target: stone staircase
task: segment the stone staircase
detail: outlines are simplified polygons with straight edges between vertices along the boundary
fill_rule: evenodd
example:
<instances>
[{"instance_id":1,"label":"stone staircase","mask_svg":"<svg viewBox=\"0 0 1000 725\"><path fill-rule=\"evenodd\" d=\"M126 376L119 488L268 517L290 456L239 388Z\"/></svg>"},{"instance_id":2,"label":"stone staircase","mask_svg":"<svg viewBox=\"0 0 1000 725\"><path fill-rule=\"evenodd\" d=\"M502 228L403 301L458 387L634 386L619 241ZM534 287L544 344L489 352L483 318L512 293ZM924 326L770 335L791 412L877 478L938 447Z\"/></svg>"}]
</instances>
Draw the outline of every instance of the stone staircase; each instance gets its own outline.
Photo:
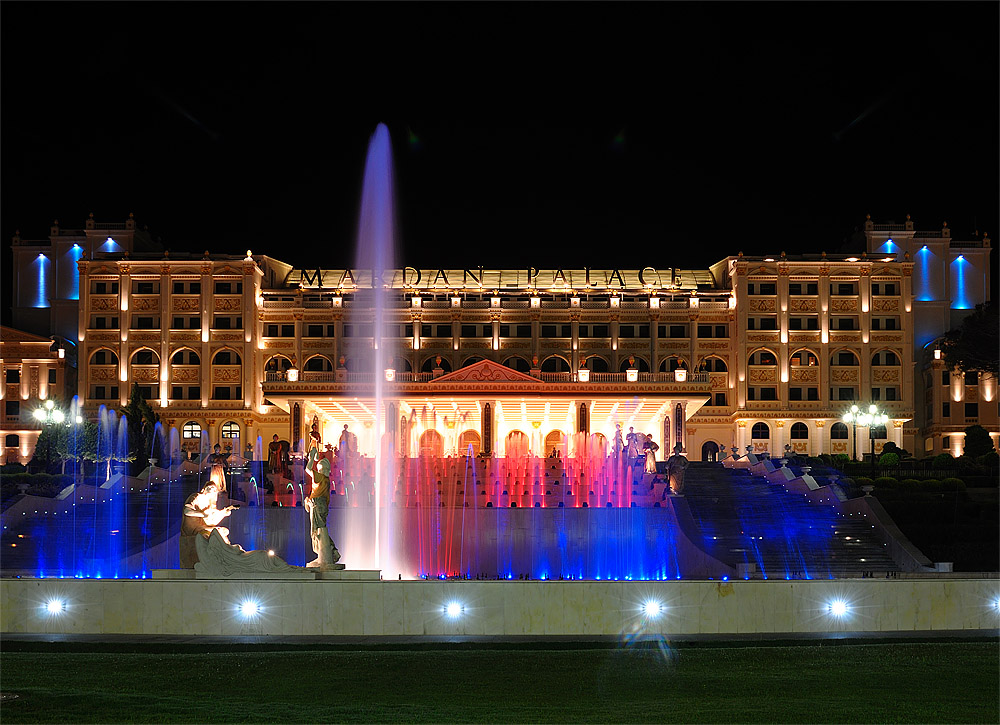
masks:
<instances>
[{"instance_id":1,"label":"stone staircase","mask_svg":"<svg viewBox=\"0 0 1000 725\"><path fill-rule=\"evenodd\" d=\"M838 513L834 507L809 502L804 496L786 491L780 484L772 484L762 477L750 475L748 471L725 469L721 464L692 462L686 472L684 497L702 534L702 541L696 543L708 553L733 567L746 578L822 578L861 577L865 571L882 577L899 569L877 537L871 524Z\"/></svg>"}]
</instances>

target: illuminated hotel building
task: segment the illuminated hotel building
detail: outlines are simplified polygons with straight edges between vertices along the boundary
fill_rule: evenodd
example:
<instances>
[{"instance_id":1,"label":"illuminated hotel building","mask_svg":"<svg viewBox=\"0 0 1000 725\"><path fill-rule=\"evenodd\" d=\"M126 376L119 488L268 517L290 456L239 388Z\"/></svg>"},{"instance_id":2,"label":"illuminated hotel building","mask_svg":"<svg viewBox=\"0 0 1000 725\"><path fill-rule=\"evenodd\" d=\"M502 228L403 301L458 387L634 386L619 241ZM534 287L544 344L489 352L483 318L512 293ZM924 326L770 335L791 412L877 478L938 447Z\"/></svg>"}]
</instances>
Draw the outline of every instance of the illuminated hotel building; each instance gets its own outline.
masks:
<instances>
[{"instance_id":1,"label":"illuminated hotel building","mask_svg":"<svg viewBox=\"0 0 1000 725\"><path fill-rule=\"evenodd\" d=\"M54 231L48 242L15 241L15 326L38 333L43 326L77 345L78 391L87 411L123 405L133 382L193 449L205 430L210 444L267 441L275 434L294 443L306 437L315 419L325 442L335 443L344 425L357 434L362 452L374 453L379 428L399 453L414 457L421 452L508 454L512 445L539 455L565 451L569 437L581 432L602 434L610 444L617 424L652 436L662 461L677 442L696 461L735 447L781 454L787 445L800 454L851 453L853 429L841 421L850 405L876 403L891 419L886 430L875 430L875 451L889 439L919 455L944 450L950 423L960 431L973 418L997 435L995 380L963 387L955 401L981 400L977 414L941 419L938 384L925 388L925 348L989 295L989 241L953 242L947 230L919 233L908 219L904 225L866 225L867 251L859 255L729 256L702 270L651 266L640 269L398 269L383 275L388 301L377 340L369 270L296 269L269 256L176 255L153 249L131 219L123 225L99 225L91 219L80 233ZM377 422L372 399L376 374L384 384L385 415ZM869 451L868 430L858 426L857 452ZM374 372L375 345L388 362Z\"/></svg>"}]
</instances>

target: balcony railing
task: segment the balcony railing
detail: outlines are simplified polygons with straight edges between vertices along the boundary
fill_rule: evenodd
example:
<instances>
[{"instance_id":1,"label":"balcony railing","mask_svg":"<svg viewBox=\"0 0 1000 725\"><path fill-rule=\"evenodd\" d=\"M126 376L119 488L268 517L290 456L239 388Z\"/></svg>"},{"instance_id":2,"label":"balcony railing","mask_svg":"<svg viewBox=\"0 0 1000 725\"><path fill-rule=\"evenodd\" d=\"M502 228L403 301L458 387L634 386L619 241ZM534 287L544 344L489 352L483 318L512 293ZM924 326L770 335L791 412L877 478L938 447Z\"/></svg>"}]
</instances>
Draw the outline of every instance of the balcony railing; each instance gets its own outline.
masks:
<instances>
[{"instance_id":1,"label":"balcony railing","mask_svg":"<svg viewBox=\"0 0 1000 725\"><path fill-rule=\"evenodd\" d=\"M337 382L359 384L373 384L376 373L342 371L303 371L299 373L299 380L309 382ZM677 382L674 372L639 372L634 383L673 383ZM394 383L428 383L435 379L434 373L405 371L395 373ZM628 372L616 373L590 373L589 383L628 383ZM584 385L588 384L576 380L575 374L570 372L541 372L538 379L542 382L579 382ZM288 382L288 371L267 371L263 382ZM688 372L685 383L709 384L709 373L689 373Z\"/></svg>"}]
</instances>

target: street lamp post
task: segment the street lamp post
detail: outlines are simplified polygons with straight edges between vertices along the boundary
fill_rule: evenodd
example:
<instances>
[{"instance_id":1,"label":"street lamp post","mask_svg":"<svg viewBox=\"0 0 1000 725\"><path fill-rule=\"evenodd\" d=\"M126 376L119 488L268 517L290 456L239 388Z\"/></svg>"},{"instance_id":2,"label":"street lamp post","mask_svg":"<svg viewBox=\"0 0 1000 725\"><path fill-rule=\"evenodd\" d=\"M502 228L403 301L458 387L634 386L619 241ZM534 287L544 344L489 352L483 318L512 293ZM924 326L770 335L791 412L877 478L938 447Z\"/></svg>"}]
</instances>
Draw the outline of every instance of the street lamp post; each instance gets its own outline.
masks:
<instances>
[{"instance_id":1,"label":"street lamp post","mask_svg":"<svg viewBox=\"0 0 1000 725\"><path fill-rule=\"evenodd\" d=\"M865 412L856 405L852 405L850 411L844 414L843 421L852 423L853 429L852 434L853 442L853 460L857 461L857 450L856 429L859 424L868 428L870 441L870 453L874 462L874 427L879 425L886 426L889 417L884 413L879 413L877 405L871 403Z\"/></svg>"}]
</instances>

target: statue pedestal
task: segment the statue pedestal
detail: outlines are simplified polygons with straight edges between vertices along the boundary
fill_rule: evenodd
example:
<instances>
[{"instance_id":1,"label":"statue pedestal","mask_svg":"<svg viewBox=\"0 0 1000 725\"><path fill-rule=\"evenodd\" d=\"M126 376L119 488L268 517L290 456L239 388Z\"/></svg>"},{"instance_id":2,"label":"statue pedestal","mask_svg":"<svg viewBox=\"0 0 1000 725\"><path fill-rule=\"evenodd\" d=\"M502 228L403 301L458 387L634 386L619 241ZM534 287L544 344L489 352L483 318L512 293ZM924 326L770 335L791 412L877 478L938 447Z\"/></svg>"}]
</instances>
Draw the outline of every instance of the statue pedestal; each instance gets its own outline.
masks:
<instances>
[{"instance_id":1,"label":"statue pedestal","mask_svg":"<svg viewBox=\"0 0 1000 725\"><path fill-rule=\"evenodd\" d=\"M365 581L380 581L381 570L345 570L317 571L315 573L316 579L321 580Z\"/></svg>"},{"instance_id":2,"label":"statue pedestal","mask_svg":"<svg viewBox=\"0 0 1000 725\"><path fill-rule=\"evenodd\" d=\"M282 580L313 581L317 580L350 581L380 581L380 570L339 570L323 571L314 569L292 572L240 572L229 575L209 574L190 569L153 569L151 578L158 581L171 580L175 581L194 580Z\"/></svg>"}]
</instances>

